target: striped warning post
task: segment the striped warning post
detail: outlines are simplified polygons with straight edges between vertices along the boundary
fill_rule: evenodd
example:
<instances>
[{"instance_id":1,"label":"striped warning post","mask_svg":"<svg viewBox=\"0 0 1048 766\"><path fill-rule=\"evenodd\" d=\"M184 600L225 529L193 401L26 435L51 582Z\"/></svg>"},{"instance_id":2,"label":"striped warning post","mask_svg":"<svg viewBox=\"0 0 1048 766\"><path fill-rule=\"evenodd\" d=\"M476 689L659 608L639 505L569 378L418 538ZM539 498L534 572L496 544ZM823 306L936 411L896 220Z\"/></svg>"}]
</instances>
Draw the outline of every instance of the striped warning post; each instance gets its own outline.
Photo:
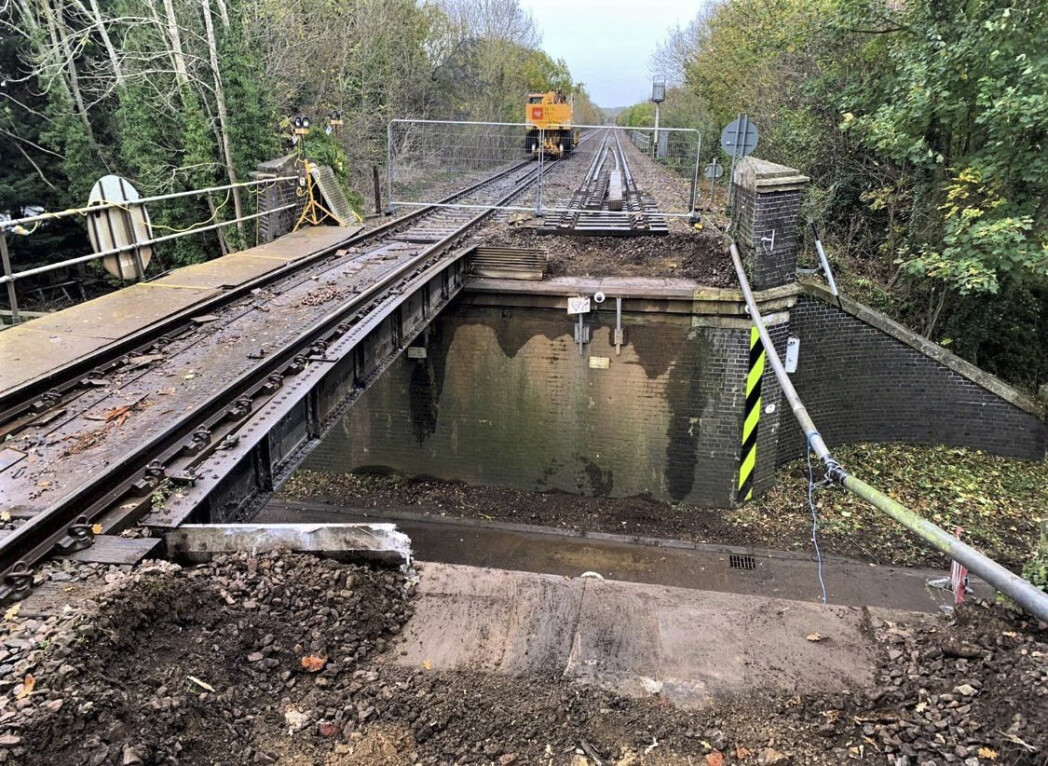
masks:
<instances>
[{"instance_id":1,"label":"striped warning post","mask_svg":"<svg viewBox=\"0 0 1048 766\"><path fill-rule=\"evenodd\" d=\"M765 349L757 328L752 327L750 337L748 370L746 380L745 418L743 427L737 500L745 502L752 499L752 491L757 452L757 442L761 405L762 378L765 365Z\"/></svg>"}]
</instances>

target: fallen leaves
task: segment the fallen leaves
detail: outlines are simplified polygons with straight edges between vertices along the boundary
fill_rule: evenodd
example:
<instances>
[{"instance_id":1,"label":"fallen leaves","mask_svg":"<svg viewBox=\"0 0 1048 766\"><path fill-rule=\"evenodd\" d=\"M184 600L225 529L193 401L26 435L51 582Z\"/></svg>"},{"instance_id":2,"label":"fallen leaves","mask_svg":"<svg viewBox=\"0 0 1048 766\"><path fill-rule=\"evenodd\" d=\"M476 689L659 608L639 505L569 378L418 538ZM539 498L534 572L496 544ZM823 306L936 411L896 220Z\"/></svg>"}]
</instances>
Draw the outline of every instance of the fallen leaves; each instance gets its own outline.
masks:
<instances>
[{"instance_id":1,"label":"fallen leaves","mask_svg":"<svg viewBox=\"0 0 1048 766\"><path fill-rule=\"evenodd\" d=\"M985 747L980 747L977 752L978 756L992 761L997 759L998 755L995 751L989 748Z\"/></svg>"},{"instance_id":2,"label":"fallen leaves","mask_svg":"<svg viewBox=\"0 0 1048 766\"><path fill-rule=\"evenodd\" d=\"M35 676L29 673L25 678L20 691L16 695L16 699L22 699L32 694L35 688L36 682Z\"/></svg>"},{"instance_id":3,"label":"fallen leaves","mask_svg":"<svg viewBox=\"0 0 1048 766\"><path fill-rule=\"evenodd\" d=\"M307 672L314 673L319 672L326 664L327 658L314 655L308 655L301 658L301 665Z\"/></svg>"}]
</instances>

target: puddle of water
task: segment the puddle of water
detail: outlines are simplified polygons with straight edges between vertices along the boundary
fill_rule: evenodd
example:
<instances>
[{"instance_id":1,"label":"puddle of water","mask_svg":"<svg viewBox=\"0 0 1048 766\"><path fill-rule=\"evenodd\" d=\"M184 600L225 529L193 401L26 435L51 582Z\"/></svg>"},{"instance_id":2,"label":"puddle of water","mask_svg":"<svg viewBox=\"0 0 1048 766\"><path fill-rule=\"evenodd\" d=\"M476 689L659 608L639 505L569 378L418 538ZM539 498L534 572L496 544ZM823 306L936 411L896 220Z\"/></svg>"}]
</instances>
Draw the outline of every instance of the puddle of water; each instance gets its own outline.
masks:
<instances>
[{"instance_id":1,"label":"puddle of water","mask_svg":"<svg viewBox=\"0 0 1048 766\"><path fill-rule=\"evenodd\" d=\"M407 514L393 513L385 517L319 504L273 502L253 520L259 523L393 523L411 538L413 554L416 560L569 576L595 572L608 579L695 589L790 599L809 602L819 601L820 593L816 563L796 554L754 550L745 551L753 558L754 569L730 567L730 555L735 549L707 546L702 549L664 547L621 541L575 537L555 530L527 531L494 522L481 525L472 520L404 518ZM835 558L823 563L829 604L933 612L953 598L947 592L926 587L927 579L944 574L936 571L886 567Z\"/></svg>"}]
</instances>

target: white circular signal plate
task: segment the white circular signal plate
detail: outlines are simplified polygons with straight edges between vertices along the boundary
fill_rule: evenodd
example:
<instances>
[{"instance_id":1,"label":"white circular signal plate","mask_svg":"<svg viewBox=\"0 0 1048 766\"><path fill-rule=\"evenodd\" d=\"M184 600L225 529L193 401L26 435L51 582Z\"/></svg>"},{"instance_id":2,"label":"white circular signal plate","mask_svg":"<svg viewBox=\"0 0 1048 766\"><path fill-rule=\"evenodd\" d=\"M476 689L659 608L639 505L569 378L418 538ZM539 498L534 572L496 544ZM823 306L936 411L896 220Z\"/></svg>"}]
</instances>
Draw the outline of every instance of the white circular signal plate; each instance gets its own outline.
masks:
<instances>
[{"instance_id":1,"label":"white circular signal plate","mask_svg":"<svg viewBox=\"0 0 1048 766\"><path fill-rule=\"evenodd\" d=\"M88 233L93 249L97 253L138 245L137 252L141 260L142 272L148 266L152 253L152 245L142 244L152 239L151 225L146 207L138 202L140 195L128 180L116 175L106 175L95 183L89 194L88 207L105 203L121 205L87 213ZM102 263L109 274L123 280L133 280L141 277L135 249L128 249L118 253L105 256Z\"/></svg>"}]
</instances>

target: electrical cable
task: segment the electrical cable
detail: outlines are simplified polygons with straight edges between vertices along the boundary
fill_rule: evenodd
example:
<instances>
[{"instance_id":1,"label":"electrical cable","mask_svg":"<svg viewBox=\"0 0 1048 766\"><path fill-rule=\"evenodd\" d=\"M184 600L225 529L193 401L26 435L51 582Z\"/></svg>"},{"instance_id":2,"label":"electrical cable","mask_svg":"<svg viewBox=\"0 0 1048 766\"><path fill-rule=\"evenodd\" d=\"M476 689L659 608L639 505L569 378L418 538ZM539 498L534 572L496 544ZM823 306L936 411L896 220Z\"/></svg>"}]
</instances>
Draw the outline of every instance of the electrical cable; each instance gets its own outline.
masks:
<instances>
[{"instance_id":1,"label":"electrical cable","mask_svg":"<svg viewBox=\"0 0 1048 766\"><path fill-rule=\"evenodd\" d=\"M818 577L822 595L822 603L827 604L827 593L823 575L823 563L817 539L817 514L813 496L815 487L813 468L811 460L811 437L815 434L809 434L806 438L806 445L805 450L808 474L808 502L812 520L812 526L811 539L816 553Z\"/></svg>"}]
</instances>

